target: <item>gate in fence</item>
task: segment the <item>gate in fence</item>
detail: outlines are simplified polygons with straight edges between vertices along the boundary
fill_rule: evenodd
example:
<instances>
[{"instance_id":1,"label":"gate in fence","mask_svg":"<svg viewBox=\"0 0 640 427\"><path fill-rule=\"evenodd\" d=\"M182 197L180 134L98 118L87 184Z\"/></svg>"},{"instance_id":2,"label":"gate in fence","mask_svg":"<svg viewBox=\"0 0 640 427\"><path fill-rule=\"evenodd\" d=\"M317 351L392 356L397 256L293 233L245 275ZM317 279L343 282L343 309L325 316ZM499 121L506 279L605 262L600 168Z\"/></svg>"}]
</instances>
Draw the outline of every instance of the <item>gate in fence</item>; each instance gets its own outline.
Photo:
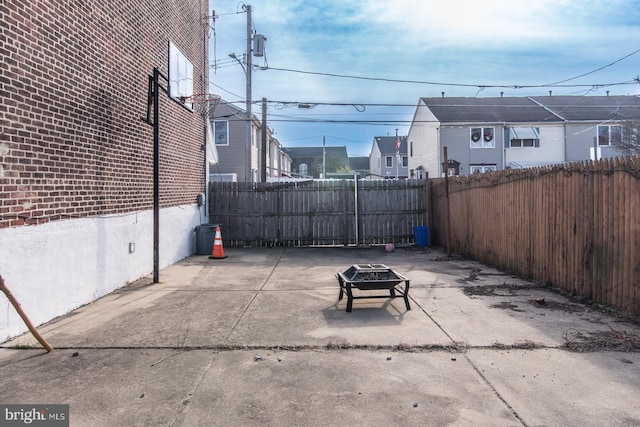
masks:
<instances>
[{"instance_id":1,"label":"gate in fence","mask_svg":"<svg viewBox=\"0 0 640 427\"><path fill-rule=\"evenodd\" d=\"M222 224L224 245L237 246L347 246L351 245L404 244L413 243L413 227L427 225L427 205L426 182L422 180L375 180L329 180L273 183L209 182L209 222Z\"/></svg>"}]
</instances>

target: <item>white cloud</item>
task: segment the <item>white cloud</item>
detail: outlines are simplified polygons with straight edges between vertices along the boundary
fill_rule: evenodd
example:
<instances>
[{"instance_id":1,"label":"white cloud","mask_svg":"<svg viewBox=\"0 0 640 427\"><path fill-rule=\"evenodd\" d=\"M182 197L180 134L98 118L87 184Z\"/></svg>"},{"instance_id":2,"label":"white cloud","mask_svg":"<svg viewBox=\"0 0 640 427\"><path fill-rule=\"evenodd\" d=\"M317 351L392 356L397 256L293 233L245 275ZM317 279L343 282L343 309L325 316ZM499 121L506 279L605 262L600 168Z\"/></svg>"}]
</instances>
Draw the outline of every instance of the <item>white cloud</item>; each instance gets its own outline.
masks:
<instances>
[{"instance_id":1,"label":"white cloud","mask_svg":"<svg viewBox=\"0 0 640 427\"><path fill-rule=\"evenodd\" d=\"M622 57L640 47L640 2L623 0L365 0L247 0L253 7L254 29L267 37L267 61L271 67L350 75L477 85L520 85L549 83L586 73ZM272 71L254 71L253 97L302 102L405 103L414 105L420 96L439 96L442 90L452 96L474 96L480 88L387 83ZM246 15L221 15L216 24L219 58L225 58L232 51L241 56L246 46ZM634 79L640 68L640 53L614 66L585 78L580 81L603 83ZM244 75L238 66L220 70L211 80L238 95L234 100L244 98ZM498 96L502 90L507 97L547 93L546 88L525 92L514 89L487 89L478 96ZM239 3L235 0L211 1L218 14L235 12ZM318 107L310 112L318 115L332 111L339 115L352 112L343 108ZM615 93L639 92L635 87L613 87ZM275 122L274 127L289 135L284 122ZM555 90L556 95L582 89ZM364 126L355 126L353 132L363 133ZM306 126L296 123L295 127L299 133ZM366 135L369 142L374 135Z\"/></svg>"}]
</instances>

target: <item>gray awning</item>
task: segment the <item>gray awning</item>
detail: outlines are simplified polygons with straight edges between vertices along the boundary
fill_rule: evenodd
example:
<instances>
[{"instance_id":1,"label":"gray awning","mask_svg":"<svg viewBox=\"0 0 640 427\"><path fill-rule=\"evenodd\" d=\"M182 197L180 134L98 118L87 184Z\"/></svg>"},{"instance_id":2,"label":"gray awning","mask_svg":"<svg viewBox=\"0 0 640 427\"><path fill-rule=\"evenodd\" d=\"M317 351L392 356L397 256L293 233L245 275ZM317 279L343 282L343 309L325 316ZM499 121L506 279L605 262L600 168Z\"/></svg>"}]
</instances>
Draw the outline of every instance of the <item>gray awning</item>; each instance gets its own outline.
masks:
<instances>
[{"instance_id":1,"label":"gray awning","mask_svg":"<svg viewBox=\"0 0 640 427\"><path fill-rule=\"evenodd\" d=\"M511 127L510 130L510 139L539 139L539 128L529 127Z\"/></svg>"}]
</instances>

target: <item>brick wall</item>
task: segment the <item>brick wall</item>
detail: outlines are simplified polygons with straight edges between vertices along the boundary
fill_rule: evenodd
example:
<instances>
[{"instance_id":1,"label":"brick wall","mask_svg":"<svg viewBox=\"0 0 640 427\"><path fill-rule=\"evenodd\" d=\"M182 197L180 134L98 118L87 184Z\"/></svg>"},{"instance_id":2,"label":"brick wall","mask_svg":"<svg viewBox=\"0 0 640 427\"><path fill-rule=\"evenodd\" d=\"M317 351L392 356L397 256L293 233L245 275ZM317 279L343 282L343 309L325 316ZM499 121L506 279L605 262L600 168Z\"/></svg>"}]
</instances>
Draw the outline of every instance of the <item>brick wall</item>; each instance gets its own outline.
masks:
<instances>
[{"instance_id":1,"label":"brick wall","mask_svg":"<svg viewBox=\"0 0 640 427\"><path fill-rule=\"evenodd\" d=\"M126 0L4 0L0 5L0 174L0 228L29 225L70 218L120 213L153 208L153 128L141 119L146 116L148 77L156 66L166 75L168 71L168 44L170 39L194 65L194 92L206 92L207 55L206 50L208 0L156 0L149 2ZM204 192L204 120L198 113L192 113L161 93L160 112L160 190L162 207L195 203L197 193Z\"/></svg>"}]
</instances>

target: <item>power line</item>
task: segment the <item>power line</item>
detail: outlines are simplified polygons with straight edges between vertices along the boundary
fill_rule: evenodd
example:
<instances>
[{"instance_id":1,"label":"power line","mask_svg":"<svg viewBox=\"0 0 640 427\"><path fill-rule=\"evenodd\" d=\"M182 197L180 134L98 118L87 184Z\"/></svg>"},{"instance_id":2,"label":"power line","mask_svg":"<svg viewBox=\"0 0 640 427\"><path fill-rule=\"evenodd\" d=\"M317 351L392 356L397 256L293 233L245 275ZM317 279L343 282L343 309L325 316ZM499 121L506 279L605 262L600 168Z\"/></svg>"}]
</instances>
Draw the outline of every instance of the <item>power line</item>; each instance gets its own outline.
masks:
<instances>
[{"instance_id":1,"label":"power line","mask_svg":"<svg viewBox=\"0 0 640 427\"><path fill-rule=\"evenodd\" d=\"M241 99L242 98L241 96L231 92L220 86L210 81L209 80L209 85L212 86L213 86L229 94ZM233 102L227 101L222 101L218 104L233 104ZM237 101L240 102L242 101Z\"/></svg>"},{"instance_id":2,"label":"power line","mask_svg":"<svg viewBox=\"0 0 640 427\"><path fill-rule=\"evenodd\" d=\"M404 125L408 124L441 123L436 120L398 120L369 120L365 119L355 120L333 119L322 119L285 117L283 118L273 118L269 119L269 122L291 123L303 123L326 124L338 124L361 125L374 125L397 124ZM542 120L532 121L527 123L549 124L550 122ZM247 120L243 117L239 117L236 119L227 120L233 123L233 121L242 122ZM640 117L630 117L626 120L638 120ZM232 114L228 116L221 116L218 118L226 118L236 115ZM454 126L466 126L461 123L455 123ZM486 123L495 123L495 121L486 121ZM552 123L560 123L558 122L551 122Z\"/></svg>"},{"instance_id":3,"label":"power line","mask_svg":"<svg viewBox=\"0 0 640 427\"><path fill-rule=\"evenodd\" d=\"M569 88L588 87L606 87L637 84L639 82L635 79L623 82L606 83L586 84L572 84L566 85L561 83L579 78L585 75L591 74L616 63L614 62L591 72L555 83L550 84L538 85L529 84L525 85L486 85L458 83L426 81L397 79L338 74L332 73L290 69L266 66L254 66L253 69L264 70L271 70L312 75L372 81L378 81L394 83L421 84L439 86L464 87L468 88L471 87L483 90L487 88L522 89L538 88L557 87ZM620 62L623 58L615 62ZM635 52L626 57L636 53Z\"/></svg>"},{"instance_id":4,"label":"power line","mask_svg":"<svg viewBox=\"0 0 640 427\"><path fill-rule=\"evenodd\" d=\"M578 76L567 79L546 85L547 86L553 86L583 77L594 73L597 72L614 65L619 62L640 52L640 48L632 52L619 59L614 61L611 63L601 67L589 72L582 74Z\"/></svg>"},{"instance_id":5,"label":"power line","mask_svg":"<svg viewBox=\"0 0 640 427\"><path fill-rule=\"evenodd\" d=\"M297 104L308 105L339 106L347 106L384 107L410 107L415 108L421 106L425 106L415 103L410 104L398 103L353 103L333 102L312 102L282 101L268 100L268 103L283 104L290 104L293 106ZM508 105L508 109L517 108L531 108L536 106L529 103L524 103L529 98L534 98L547 97L547 95L539 95L541 96L523 97L523 104L514 104ZM590 109L595 107L606 108L612 106L608 104L596 105L577 105L573 108L578 108ZM441 108L446 107L477 107L477 105L471 105L463 104L457 104L437 105ZM483 107L503 107L506 105L499 103L482 103ZM640 96L638 96L639 105L624 105L620 108L637 108L640 104ZM495 100L504 99L513 99L510 97L491 97L482 99L491 99ZM638 95L625 95L625 97L632 97ZM256 105L260 101L251 101ZM570 98L580 98L582 97L574 96ZM430 97L420 97L420 99L425 98L432 98ZM554 97L556 98L563 96L559 95ZM606 99L609 96L601 96Z\"/></svg>"}]
</instances>

